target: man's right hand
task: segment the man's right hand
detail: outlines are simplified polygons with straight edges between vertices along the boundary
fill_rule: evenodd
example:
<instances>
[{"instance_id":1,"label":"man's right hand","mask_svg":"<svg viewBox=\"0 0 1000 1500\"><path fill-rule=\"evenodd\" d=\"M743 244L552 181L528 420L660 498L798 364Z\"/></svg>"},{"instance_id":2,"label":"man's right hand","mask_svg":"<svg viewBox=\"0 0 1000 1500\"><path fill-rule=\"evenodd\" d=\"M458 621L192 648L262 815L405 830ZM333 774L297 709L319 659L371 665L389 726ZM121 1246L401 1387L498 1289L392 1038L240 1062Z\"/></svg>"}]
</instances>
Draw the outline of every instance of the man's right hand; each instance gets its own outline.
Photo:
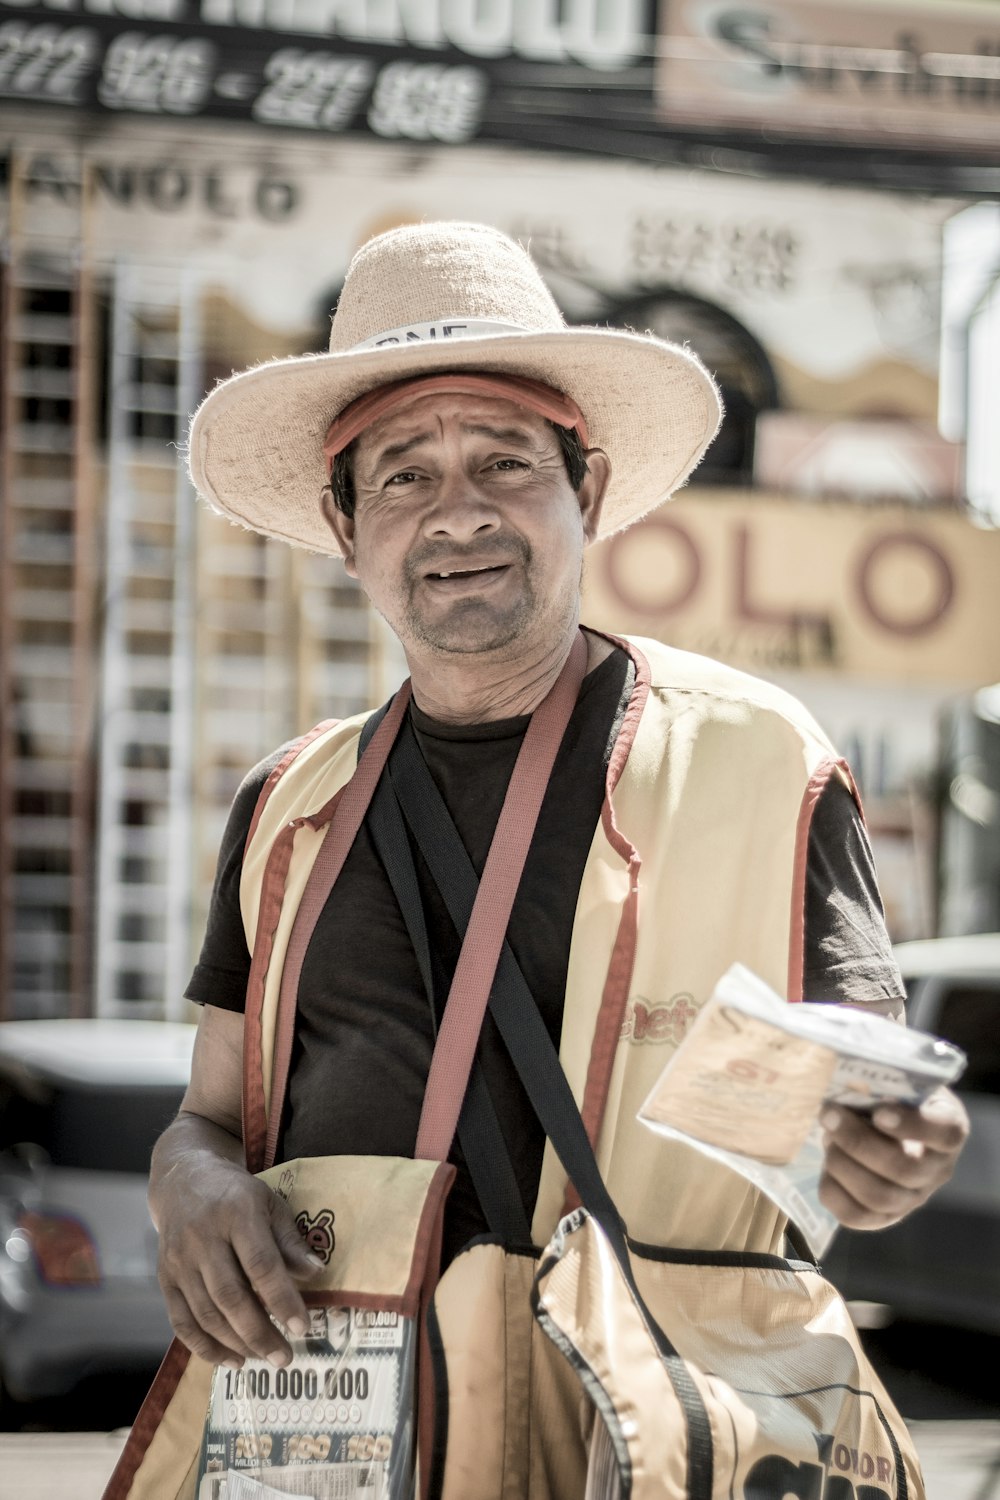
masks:
<instances>
[{"instance_id":1,"label":"man's right hand","mask_svg":"<svg viewBox=\"0 0 1000 1500\"><path fill-rule=\"evenodd\" d=\"M239 1367L246 1358L266 1359L276 1366L287 1364L292 1353L274 1319L296 1337L306 1332L308 1314L297 1283L308 1283L322 1268L322 1262L309 1251L286 1203L233 1158L234 1138L216 1124L197 1115L181 1113L157 1146L160 1169L155 1186L155 1215L160 1227L159 1280L175 1335L199 1357L211 1363Z\"/></svg>"},{"instance_id":2,"label":"man's right hand","mask_svg":"<svg viewBox=\"0 0 1000 1500\"><path fill-rule=\"evenodd\" d=\"M247 1357L284 1365L292 1357L289 1345L273 1318L295 1336L306 1331L307 1313L298 1284L314 1279L323 1264L310 1253L286 1203L245 1169L241 1132L243 1016L206 1005L195 1038L190 1082L178 1116L155 1144L150 1170L149 1203L160 1237L159 1277L171 1323L178 1338L195 1354L209 1362L239 1367Z\"/></svg>"}]
</instances>

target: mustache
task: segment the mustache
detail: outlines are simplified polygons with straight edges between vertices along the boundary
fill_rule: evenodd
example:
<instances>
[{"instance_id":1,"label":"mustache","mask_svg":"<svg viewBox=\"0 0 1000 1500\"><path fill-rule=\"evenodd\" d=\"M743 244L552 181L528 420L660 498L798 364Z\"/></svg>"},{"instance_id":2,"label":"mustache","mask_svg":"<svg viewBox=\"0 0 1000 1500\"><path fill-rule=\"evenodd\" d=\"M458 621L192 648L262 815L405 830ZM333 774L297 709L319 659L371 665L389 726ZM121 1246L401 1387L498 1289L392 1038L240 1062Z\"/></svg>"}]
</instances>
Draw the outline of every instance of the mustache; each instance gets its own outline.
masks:
<instances>
[{"instance_id":1,"label":"mustache","mask_svg":"<svg viewBox=\"0 0 1000 1500\"><path fill-rule=\"evenodd\" d=\"M519 561L527 566L531 559L531 548L524 538L517 536L491 536L463 547L441 541L429 541L417 547L406 560L404 570L409 583L416 583L428 572L439 571L438 565L446 565L450 571L461 571L464 559L472 566L482 567L494 561L498 564Z\"/></svg>"}]
</instances>

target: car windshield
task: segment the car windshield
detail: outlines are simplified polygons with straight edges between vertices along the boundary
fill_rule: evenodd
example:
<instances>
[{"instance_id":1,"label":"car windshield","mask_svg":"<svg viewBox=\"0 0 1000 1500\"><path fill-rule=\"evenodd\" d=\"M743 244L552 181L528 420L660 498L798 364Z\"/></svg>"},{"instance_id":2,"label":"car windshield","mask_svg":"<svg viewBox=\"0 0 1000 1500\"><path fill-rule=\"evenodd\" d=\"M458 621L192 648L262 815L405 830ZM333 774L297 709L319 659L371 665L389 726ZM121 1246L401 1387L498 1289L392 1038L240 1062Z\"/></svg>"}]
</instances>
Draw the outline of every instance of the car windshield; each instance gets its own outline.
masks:
<instances>
[{"instance_id":1,"label":"car windshield","mask_svg":"<svg viewBox=\"0 0 1000 1500\"><path fill-rule=\"evenodd\" d=\"M933 1025L936 1035L959 1046L967 1056L967 1067L954 1085L956 1092L1000 1095L1000 982L971 978L967 980L956 979L944 985ZM908 992L912 992L913 979L908 982Z\"/></svg>"},{"instance_id":2,"label":"car windshield","mask_svg":"<svg viewBox=\"0 0 1000 1500\"><path fill-rule=\"evenodd\" d=\"M29 1143L41 1149L54 1165L110 1172L147 1173L154 1140L176 1114L184 1089L175 1085L150 1086L40 1082L36 1080L14 1079L0 1075L0 1152Z\"/></svg>"}]
</instances>

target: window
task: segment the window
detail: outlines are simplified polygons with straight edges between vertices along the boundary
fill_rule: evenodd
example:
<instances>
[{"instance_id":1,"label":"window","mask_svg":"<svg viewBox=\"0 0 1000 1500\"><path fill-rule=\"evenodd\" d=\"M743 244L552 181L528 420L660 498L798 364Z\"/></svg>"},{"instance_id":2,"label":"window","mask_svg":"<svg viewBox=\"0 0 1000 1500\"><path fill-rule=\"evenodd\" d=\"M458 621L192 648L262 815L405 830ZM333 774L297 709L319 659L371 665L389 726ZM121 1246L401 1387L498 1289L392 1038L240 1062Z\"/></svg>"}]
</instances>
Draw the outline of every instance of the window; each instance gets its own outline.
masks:
<instances>
[{"instance_id":1,"label":"window","mask_svg":"<svg viewBox=\"0 0 1000 1500\"><path fill-rule=\"evenodd\" d=\"M49 1082L25 1077L16 1079L0 1076L0 1151L27 1142L40 1147L54 1165L107 1172L147 1173L154 1142L175 1116L185 1089L176 1085L95 1085Z\"/></svg>"},{"instance_id":2,"label":"window","mask_svg":"<svg viewBox=\"0 0 1000 1500\"><path fill-rule=\"evenodd\" d=\"M608 324L656 334L674 343L689 345L715 377L722 392L725 411L720 431L694 475L694 483L702 485L748 485L752 482L757 413L779 406L776 377L767 354L753 334L721 307L690 294L666 290L619 303L608 309Z\"/></svg>"},{"instance_id":3,"label":"window","mask_svg":"<svg viewBox=\"0 0 1000 1500\"><path fill-rule=\"evenodd\" d=\"M934 1030L938 1035L960 1047L966 1054L968 1062L964 1073L954 1086L957 1092L967 1093L974 1092L1000 1095L1000 982L970 981L950 985L943 994Z\"/></svg>"}]
</instances>

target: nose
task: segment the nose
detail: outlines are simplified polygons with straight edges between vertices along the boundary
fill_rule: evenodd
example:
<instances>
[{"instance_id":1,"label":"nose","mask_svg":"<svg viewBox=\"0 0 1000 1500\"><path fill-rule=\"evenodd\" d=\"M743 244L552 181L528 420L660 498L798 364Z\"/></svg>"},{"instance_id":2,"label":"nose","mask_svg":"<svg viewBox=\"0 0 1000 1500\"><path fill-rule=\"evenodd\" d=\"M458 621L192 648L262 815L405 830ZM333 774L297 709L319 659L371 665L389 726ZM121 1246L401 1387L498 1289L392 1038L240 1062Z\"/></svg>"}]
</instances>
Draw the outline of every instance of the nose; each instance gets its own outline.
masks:
<instances>
[{"instance_id":1,"label":"nose","mask_svg":"<svg viewBox=\"0 0 1000 1500\"><path fill-rule=\"evenodd\" d=\"M501 519L498 509L489 495L484 493L469 475L460 473L443 475L424 519L424 533L429 537L445 537L458 542L467 542L492 534L500 529Z\"/></svg>"}]
</instances>

